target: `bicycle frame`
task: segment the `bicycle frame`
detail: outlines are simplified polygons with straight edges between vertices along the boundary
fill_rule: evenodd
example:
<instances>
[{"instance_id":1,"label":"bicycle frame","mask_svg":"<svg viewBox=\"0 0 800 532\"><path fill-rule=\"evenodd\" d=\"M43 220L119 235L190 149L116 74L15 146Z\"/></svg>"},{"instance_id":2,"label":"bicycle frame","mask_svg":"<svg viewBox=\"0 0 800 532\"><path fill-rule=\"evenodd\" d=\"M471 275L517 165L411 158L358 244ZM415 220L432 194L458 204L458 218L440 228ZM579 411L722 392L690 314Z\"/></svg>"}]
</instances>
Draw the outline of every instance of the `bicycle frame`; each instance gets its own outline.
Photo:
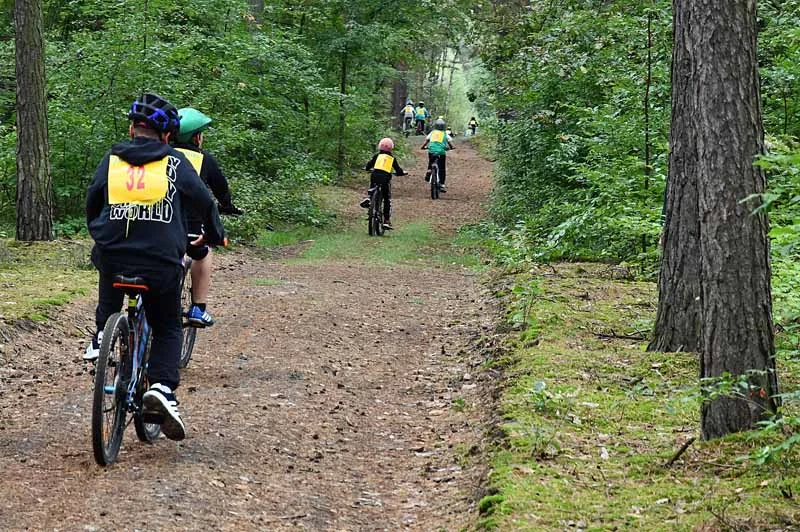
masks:
<instances>
[{"instance_id":1,"label":"bicycle frame","mask_svg":"<svg viewBox=\"0 0 800 532\"><path fill-rule=\"evenodd\" d=\"M131 370L131 379L127 386L126 397L126 406L129 411L135 410L135 395L144 365L144 360L151 331L144 312L141 294L134 297L128 293L128 303L127 307L128 321L130 329L130 352L134 353Z\"/></svg>"}]
</instances>

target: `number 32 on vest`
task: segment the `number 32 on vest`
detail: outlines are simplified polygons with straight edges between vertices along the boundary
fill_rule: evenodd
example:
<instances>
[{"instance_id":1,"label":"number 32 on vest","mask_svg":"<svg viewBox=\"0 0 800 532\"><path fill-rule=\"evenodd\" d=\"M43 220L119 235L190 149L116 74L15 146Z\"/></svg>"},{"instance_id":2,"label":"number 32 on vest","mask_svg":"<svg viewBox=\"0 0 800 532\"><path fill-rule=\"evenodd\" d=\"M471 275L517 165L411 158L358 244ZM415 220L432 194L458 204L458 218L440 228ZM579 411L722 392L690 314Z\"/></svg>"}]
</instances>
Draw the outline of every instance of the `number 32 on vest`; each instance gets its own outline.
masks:
<instances>
[{"instance_id":1,"label":"number 32 on vest","mask_svg":"<svg viewBox=\"0 0 800 532\"><path fill-rule=\"evenodd\" d=\"M112 154L109 161L108 184L109 204L119 204L130 203L142 205L152 205L165 198L168 186L167 171L167 158L158 161L154 161L141 166L134 166Z\"/></svg>"}]
</instances>

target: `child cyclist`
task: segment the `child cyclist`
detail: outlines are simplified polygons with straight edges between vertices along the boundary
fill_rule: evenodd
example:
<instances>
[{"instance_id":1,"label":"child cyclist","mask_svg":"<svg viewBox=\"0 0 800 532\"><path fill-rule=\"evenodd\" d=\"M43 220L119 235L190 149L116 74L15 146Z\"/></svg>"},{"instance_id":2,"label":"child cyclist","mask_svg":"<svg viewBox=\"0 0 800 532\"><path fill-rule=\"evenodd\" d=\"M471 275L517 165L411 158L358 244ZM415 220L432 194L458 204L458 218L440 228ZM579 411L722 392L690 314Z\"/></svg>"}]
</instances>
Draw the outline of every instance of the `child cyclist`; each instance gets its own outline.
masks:
<instances>
[{"instance_id":1,"label":"child cyclist","mask_svg":"<svg viewBox=\"0 0 800 532\"><path fill-rule=\"evenodd\" d=\"M446 178L446 151L455 149L452 143L453 138L446 133L445 121L440 117L434 124L434 130L428 134L424 143L421 147L423 150L427 148L429 152L429 158L428 167L425 178L426 182L430 181L432 163L438 156L439 160L440 176L441 191L446 193L446 188L445 184Z\"/></svg>"},{"instance_id":2,"label":"child cyclist","mask_svg":"<svg viewBox=\"0 0 800 532\"><path fill-rule=\"evenodd\" d=\"M402 176L406 174L399 165L396 159L392 154L394 146L393 140L387 137L382 139L377 146L379 151L365 166L365 170L371 172L370 188L380 185L384 203L384 228L389 230L393 229L390 221L391 213L391 184L392 174L394 173L398 176ZM365 208L369 207L369 197L362 199L360 205Z\"/></svg>"}]
</instances>

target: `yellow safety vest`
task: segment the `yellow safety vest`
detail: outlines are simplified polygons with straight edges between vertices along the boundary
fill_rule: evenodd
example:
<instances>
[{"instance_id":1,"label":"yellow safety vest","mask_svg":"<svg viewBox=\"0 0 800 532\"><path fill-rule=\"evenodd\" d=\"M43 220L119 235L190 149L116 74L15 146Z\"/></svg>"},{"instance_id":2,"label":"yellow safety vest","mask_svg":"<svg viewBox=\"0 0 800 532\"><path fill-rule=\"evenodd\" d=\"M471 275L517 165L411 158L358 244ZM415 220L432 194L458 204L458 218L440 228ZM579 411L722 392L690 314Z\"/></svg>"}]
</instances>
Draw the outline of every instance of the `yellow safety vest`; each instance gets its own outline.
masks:
<instances>
[{"instance_id":1,"label":"yellow safety vest","mask_svg":"<svg viewBox=\"0 0 800 532\"><path fill-rule=\"evenodd\" d=\"M151 162L141 166L134 166L115 155L111 155L109 160L108 181L108 192L109 204L123 204L152 205L164 199L168 190L167 167L167 157L160 160Z\"/></svg>"},{"instance_id":2,"label":"yellow safety vest","mask_svg":"<svg viewBox=\"0 0 800 532\"><path fill-rule=\"evenodd\" d=\"M383 171L387 173L391 174L393 169L394 158L392 156L385 154L380 154L376 159L374 166L374 169Z\"/></svg>"},{"instance_id":3,"label":"yellow safety vest","mask_svg":"<svg viewBox=\"0 0 800 532\"><path fill-rule=\"evenodd\" d=\"M176 148L176 150L182 152L186 157L192 165L198 175L200 174L204 157L203 153L184 148Z\"/></svg>"},{"instance_id":4,"label":"yellow safety vest","mask_svg":"<svg viewBox=\"0 0 800 532\"><path fill-rule=\"evenodd\" d=\"M431 142L439 143L443 143L445 139L445 132L440 130L435 130L431 132Z\"/></svg>"}]
</instances>

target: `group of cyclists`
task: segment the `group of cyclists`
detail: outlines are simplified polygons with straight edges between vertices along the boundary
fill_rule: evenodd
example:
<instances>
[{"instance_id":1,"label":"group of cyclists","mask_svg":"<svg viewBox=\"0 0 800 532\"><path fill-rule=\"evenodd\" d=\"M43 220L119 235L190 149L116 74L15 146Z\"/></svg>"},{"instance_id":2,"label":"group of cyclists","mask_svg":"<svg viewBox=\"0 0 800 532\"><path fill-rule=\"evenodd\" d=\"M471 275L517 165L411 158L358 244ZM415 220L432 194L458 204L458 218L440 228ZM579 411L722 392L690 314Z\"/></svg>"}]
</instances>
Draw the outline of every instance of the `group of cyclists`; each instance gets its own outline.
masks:
<instances>
[{"instance_id":1,"label":"group of cyclists","mask_svg":"<svg viewBox=\"0 0 800 532\"><path fill-rule=\"evenodd\" d=\"M400 168L392 154L394 143L391 138L385 137L378 143L378 151L365 166L365 170L370 172L370 188L377 186L381 187L382 196L384 200L383 211L384 229L393 229L391 222L391 179L393 174L399 176L407 174ZM428 150L429 155L425 181L429 183L431 176L431 168L434 161L438 160L440 185L440 192L447 192L446 181L446 152L455 148L453 144L453 132L447 127L443 116L439 116L426 136L421 149ZM432 116L422 100L415 106L412 100L408 99L401 113L403 121L402 128L404 132L408 132L412 127L416 126L416 134L421 135L426 133L426 121ZM477 123L474 115L467 125L473 136L476 131ZM369 197L365 197L361 200L360 207L369 208L370 201Z\"/></svg>"},{"instance_id":2,"label":"group of cyclists","mask_svg":"<svg viewBox=\"0 0 800 532\"><path fill-rule=\"evenodd\" d=\"M148 375L150 385L142 399L143 414L162 421L162 431L168 439L181 440L186 437L186 427L181 417L175 392L180 382L179 362L184 318L193 327L207 327L216 323L206 304L211 278L211 248L227 243L219 213L237 215L243 212L233 204L228 183L216 159L202 148L205 132L212 122L211 118L193 107L178 108L158 94L144 93L132 103L128 113L130 139L113 145L98 165L87 191L86 223L94 243L91 260L99 272L95 321L96 329L82 358L88 361L97 360L103 339L102 333L107 319L122 307L124 293L112 286L115 276L139 277L147 285L141 299L152 330ZM384 223L391 230L391 176L405 174L393 155L394 143L388 136L380 141L377 154L364 166L371 174L371 186L381 186L384 193ZM446 191L446 151L454 148L443 117L438 117L421 147L429 151L429 164L425 179L430 180L430 164L439 157L442 191ZM424 133L430 114L422 101L416 106L409 100L404 110L404 128L415 122L418 133ZM185 255L192 258L192 306L181 315L180 293Z\"/></svg>"}]
</instances>

